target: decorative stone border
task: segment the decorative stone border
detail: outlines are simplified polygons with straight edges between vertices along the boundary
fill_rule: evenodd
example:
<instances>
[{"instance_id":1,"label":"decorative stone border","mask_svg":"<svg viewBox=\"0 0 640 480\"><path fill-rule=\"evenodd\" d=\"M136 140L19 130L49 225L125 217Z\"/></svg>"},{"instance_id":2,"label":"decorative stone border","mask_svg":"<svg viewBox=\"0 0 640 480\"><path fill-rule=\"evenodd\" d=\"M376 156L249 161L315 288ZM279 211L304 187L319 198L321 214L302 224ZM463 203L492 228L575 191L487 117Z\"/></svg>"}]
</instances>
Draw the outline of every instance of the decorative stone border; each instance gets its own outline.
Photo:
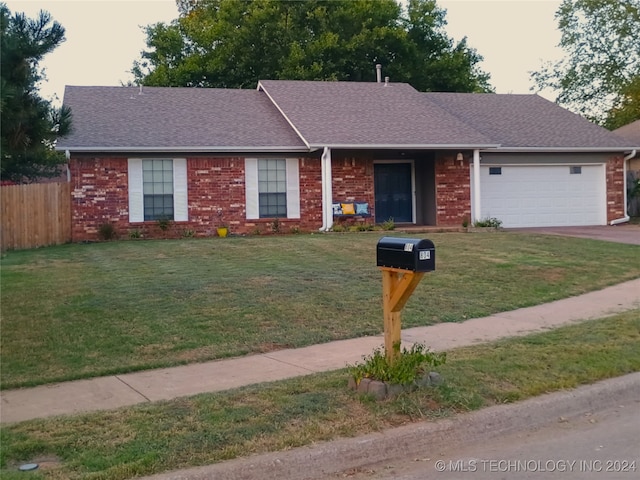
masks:
<instances>
[{"instance_id":1,"label":"decorative stone border","mask_svg":"<svg viewBox=\"0 0 640 480\"><path fill-rule=\"evenodd\" d=\"M348 388L356 391L361 394L369 394L378 400L382 400L394 397L405 391L410 391L420 387L435 386L442 384L443 380L440 374L436 372L429 372L412 383L406 385L389 383L368 378L361 379L360 382L356 382L355 378L350 377L348 381Z\"/></svg>"}]
</instances>

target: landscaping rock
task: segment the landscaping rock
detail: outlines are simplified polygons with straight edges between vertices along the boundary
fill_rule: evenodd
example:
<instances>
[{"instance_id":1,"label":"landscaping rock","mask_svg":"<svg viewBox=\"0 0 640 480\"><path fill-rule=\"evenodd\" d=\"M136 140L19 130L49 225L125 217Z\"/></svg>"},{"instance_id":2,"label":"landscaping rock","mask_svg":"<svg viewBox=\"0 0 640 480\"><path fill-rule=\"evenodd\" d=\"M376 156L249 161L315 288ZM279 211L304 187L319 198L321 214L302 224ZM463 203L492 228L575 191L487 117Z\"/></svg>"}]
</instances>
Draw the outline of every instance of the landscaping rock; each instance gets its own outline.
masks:
<instances>
[{"instance_id":1,"label":"landscaping rock","mask_svg":"<svg viewBox=\"0 0 640 480\"><path fill-rule=\"evenodd\" d=\"M361 379L361 380L357 386L357 392L363 394L368 393L369 387L370 382L371 384L371 379L367 378L366 378Z\"/></svg>"},{"instance_id":2,"label":"landscaping rock","mask_svg":"<svg viewBox=\"0 0 640 480\"><path fill-rule=\"evenodd\" d=\"M406 390L406 386L399 384L387 384L387 398L392 398L402 393Z\"/></svg>"},{"instance_id":3,"label":"landscaping rock","mask_svg":"<svg viewBox=\"0 0 640 480\"><path fill-rule=\"evenodd\" d=\"M441 375L439 373L435 372L430 372L428 375L429 381L431 386L438 386L442 384L443 383L443 379Z\"/></svg>"},{"instance_id":4,"label":"landscaping rock","mask_svg":"<svg viewBox=\"0 0 640 480\"><path fill-rule=\"evenodd\" d=\"M348 380L348 388L352 390L357 390L358 385L357 384L355 378L350 376Z\"/></svg>"},{"instance_id":5,"label":"landscaping rock","mask_svg":"<svg viewBox=\"0 0 640 480\"><path fill-rule=\"evenodd\" d=\"M374 396L378 400L382 400L387 398L387 385L385 382L375 381L376 380L369 382L368 389L368 393Z\"/></svg>"}]
</instances>

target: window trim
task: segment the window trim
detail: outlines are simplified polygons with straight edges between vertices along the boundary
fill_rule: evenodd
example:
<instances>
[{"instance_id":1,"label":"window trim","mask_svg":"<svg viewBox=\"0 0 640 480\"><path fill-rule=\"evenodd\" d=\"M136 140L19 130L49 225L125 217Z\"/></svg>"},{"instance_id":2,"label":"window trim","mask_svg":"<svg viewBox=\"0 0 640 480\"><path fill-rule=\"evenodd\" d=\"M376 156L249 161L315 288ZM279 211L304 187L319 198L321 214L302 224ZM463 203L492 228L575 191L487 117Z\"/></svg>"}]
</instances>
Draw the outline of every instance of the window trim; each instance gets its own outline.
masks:
<instances>
[{"instance_id":1,"label":"window trim","mask_svg":"<svg viewBox=\"0 0 640 480\"><path fill-rule=\"evenodd\" d=\"M128 186L129 208L129 223L144 223L144 206L142 158L128 158ZM187 163L185 158L170 158L173 162L173 190L174 216L172 220L176 222L188 221L188 195L187 172ZM155 158L168 159L162 157Z\"/></svg>"}]
</instances>

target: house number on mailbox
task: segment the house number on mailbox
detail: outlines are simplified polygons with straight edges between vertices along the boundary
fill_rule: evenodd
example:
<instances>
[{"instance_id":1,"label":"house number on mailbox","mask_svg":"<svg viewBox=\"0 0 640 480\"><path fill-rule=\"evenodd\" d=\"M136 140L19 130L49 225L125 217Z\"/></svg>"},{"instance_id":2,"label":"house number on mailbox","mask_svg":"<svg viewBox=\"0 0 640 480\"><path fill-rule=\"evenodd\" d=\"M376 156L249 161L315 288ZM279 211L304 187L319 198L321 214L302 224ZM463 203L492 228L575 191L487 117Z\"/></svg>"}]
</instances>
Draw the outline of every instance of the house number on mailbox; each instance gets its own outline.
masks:
<instances>
[{"instance_id":1,"label":"house number on mailbox","mask_svg":"<svg viewBox=\"0 0 640 480\"><path fill-rule=\"evenodd\" d=\"M419 251L419 260L429 260L430 258L430 251L428 250L424 251Z\"/></svg>"}]
</instances>

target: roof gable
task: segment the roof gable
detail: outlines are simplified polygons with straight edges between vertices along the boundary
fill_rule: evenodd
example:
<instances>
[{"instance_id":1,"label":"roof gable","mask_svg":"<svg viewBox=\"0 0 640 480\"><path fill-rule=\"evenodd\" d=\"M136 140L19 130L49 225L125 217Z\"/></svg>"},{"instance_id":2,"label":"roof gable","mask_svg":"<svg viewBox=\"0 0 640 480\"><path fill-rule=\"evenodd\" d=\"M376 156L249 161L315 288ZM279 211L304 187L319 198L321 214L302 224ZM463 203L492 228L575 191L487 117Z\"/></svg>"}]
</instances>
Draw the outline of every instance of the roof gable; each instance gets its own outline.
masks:
<instances>
[{"instance_id":1,"label":"roof gable","mask_svg":"<svg viewBox=\"0 0 640 480\"><path fill-rule=\"evenodd\" d=\"M310 147L326 146L348 148L423 147L457 148L464 147L491 146L494 142L471 126L466 124L430 101L408 84L399 83L305 81L267 81L260 81L258 88L265 92Z\"/></svg>"}]
</instances>

